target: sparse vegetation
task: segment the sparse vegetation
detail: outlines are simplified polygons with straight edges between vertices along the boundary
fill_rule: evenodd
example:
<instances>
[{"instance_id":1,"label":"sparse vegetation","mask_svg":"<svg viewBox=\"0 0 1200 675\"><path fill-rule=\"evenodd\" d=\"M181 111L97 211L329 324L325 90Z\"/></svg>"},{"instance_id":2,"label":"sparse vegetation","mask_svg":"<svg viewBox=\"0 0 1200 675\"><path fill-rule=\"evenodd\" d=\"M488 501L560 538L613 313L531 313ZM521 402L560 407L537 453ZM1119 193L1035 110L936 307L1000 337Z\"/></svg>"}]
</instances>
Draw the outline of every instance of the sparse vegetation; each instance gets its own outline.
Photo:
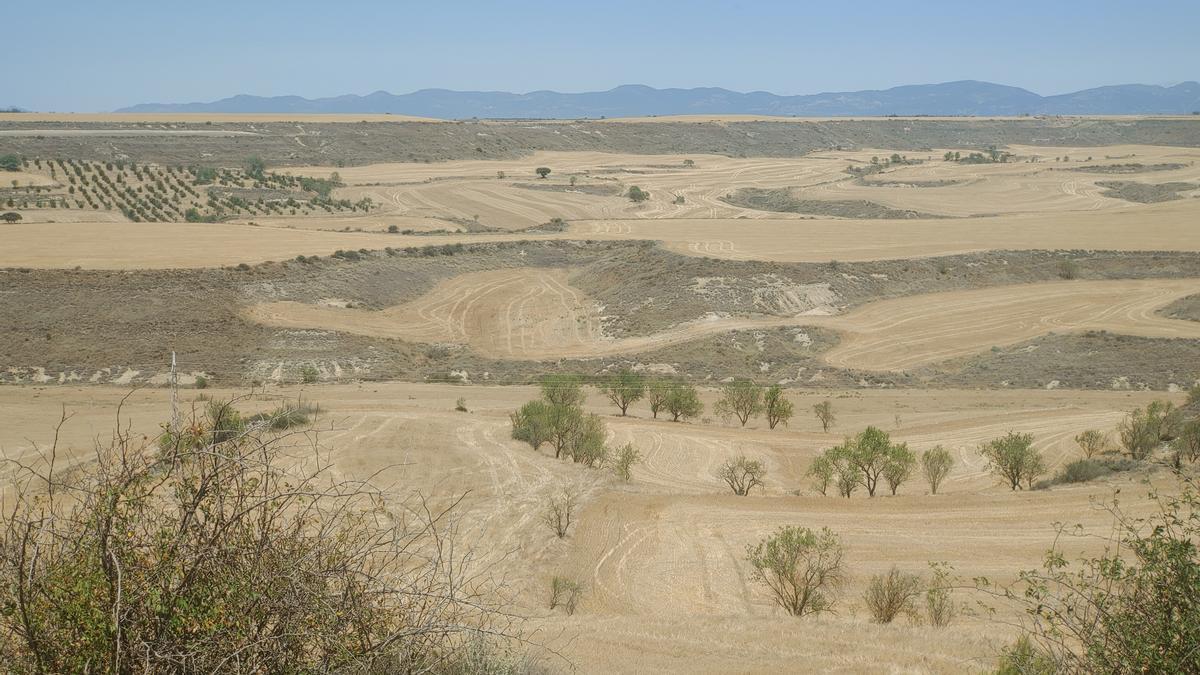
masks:
<instances>
[{"instance_id":1,"label":"sparse vegetation","mask_svg":"<svg viewBox=\"0 0 1200 675\"><path fill-rule=\"evenodd\" d=\"M1108 436L1099 430L1091 429L1082 432L1074 437L1075 442L1079 446L1084 457L1089 458L1108 452L1111 446Z\"/></svg>"},{"instance_id":2,"label":"sparse vegetation","mask_svg":"<svg viewBox=\"0 0 1200 675\"><path fill-rule=\"evenodd\" d=\"M1126 454L1137 461L1145 459L1164 442L1172 439L1180 420L1180 414L1169 401L1153 401L1144 408L1136 409L1127 415L1118 428L1119 437Z\"/></svg>"},{"instance_id":3,"label":"sparse vegetation","mask_svg":"<svg viewBox=\"0 0 1200 675\"><path fill-rule=\"evenodd\" d=\"M627 193L628 198L635 203L640 203L649 199L650 194L635 185L630 187Z\"/></svg>"},{"instance_id":4,"label":"sparse vegetation","mask_svg":"<svg viewBox=\"0 0 1200 675\"><path fill-rule=\"evenodd\" d=\"M320 374L316 367L309 365L304 365L301 370L301 379L302 383L307 384L315 383L319 380Z\"/></svg>"},{"instance_id":5,"label":"sparse vegetation","mask_svg":"<svg viewBox=\"0 0 1200 675\"><path fill-rule=\"evenodd\" d=\"M627 482L632 479L632 467L636 464L640 462L642 458L640 452L634 447L632 443L627 443L613 452L613 469L615 474L622 480Z\"/></svg>"},{"instance_id":6,"label":"sparse vegetation","mask_svg":"<svg viewBox=\"0 0 1200 675\"><path fill-rule=\"evenodd\" d=\"M549 609L553 610L562 606L568 615L573 615L581 598L585 588L584 584L574 579L559 575L554 575L551 580Z\"/></svg>"}]
</instances>

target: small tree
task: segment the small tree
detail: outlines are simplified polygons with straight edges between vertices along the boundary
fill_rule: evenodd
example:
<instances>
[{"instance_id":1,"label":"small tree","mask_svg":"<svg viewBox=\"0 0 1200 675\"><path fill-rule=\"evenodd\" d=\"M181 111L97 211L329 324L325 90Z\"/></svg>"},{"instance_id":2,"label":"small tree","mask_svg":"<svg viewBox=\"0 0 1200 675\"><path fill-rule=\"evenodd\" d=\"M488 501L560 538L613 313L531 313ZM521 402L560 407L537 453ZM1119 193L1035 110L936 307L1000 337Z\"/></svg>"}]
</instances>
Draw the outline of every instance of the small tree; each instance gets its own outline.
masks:
<instances>
[{"instance_id":1,"label":"small tree","mask_svg":"<svg viewBox=\"0 0 1200 675\"><path fill-rule=\"evenodd\" d=\"M868 491L869 496L873 497L884 470L888 465L893 446L890 441L890 437L885 431L873 426L869 426L851 441L844 446L847 458L860 471L862 484Z\"/></svg>"},{"instance_id":2,"label":"small tree","mask_svg":"<svg viewBox=\"0 0 1200 675\"><path fill-rule=\"evenodd\" d=\"M635 449L632 443L627 443L619 448L614 452L613 467L614 472L618 477L627 482L631 480L632 476L632 466L641 461L641 455L639 451Z\"/></svg>"},{"instance_id":3,"label":"small tree","mask_svg":"<svg viewBox=\"0 0 1200 675\"><path fill-rule=\"evenodd\" d=\"M896 494L898 487L910 478L917 464L917 460L914 454L904 443L890 447L883 471L883 476L886 481L893 496Z\"/></svg>"},{"instance_id":4,"label":"small tree","mask_svg":"<svg viewBox=\"0 0 1200 675\"><path fill-rule=\"evenodd\" d=\"M639 186L633 186L628 189L627 195L630 200L635 203L640 203L646 200L650 197L650 193L641 189Z\"/></svg>"},{"instance_id":5,"label":"small tree","mask_svg":"<svg viewBox=\"0 0 1200 675\"><path fill-rule=\"evenodd\" d=\"M751 578L767 586L777 604L790 614L797 617L832 610L835 596L842 583L842 546L837 536L826 527L817 532L804 527L784 526L756 545L747 548L747 559L752 567Z\"/></svg>"},{"instance_id":6,"label":"small tree","mask_svg":"<svg viewBox=\"0 0 1200 675\"><path fill-rule=\"evenodd\" d=\"M550 374L541 379L541 392L543 400L552 405L573 406L581 406L587 397L582 388L582 381L577 375L567 374Z\"/></svg>"},{"instance_id":7,"label":"small tree","mask_svg":"<svg viewBox=\"0 0 1200 675\"><path fill-rule=\"evenodd\" d=\"M578 504L577 496L573 490L565 489L560 492L547 498L543 506L542 520L554 533L559 538L565 538L572 523L575 510Z\"/></svg>"},{"instance_id":8,"label":"small tree","mask_svg":"<svg viewBox=\"0 0 1200 675\"><path fill-rule=\"evenodd\" d=\"M512 424L512 438L528 443L536 451L551 438L550 420L548 411L549 405L540 399L525 404L514 413L510 414L510 420Z\"/></svg>"},{"instance_id":9,"label":"small tree","mask_svg":"<svg viewBox=\"0 0 1200 675\"><path fill-rule=\"evenodd\" d=\"M821 424L824 432L828 432L835 422L836 417L832 402L828 400L826 400L813 406L814 413Z\"/></svg>"},{"instance_id":10,"label":"small tree","mask_svg":"<svg viewBox=\"0 0 1200 675\"><path fill-rule=\"evenodd\" d=\"M646 390L645 377L628 369L622 369L601 384L600 389L610 401L620 409L622 416L626 416L628 407L645 396Z\"/></svg>"},{"instance_id":11,"label":"small tree","mask_svg":"<svg viewBox=\"0 0 1200 675\"><path fill-rule=\"evenodd\" d=\"M774 385L767 389L764 395L764 408L769 428L774 429L780 424L787 425L794 412L794 404L785 397L782 387L778 385Z\"/></svg>"},{"instance_id":12,"label":"small tree","mask_svg":"<svg viewBox=\"0 0 1200 675\"><path fill-rule=\"evenodd\" d=\"M653 380L647 384L647 397L649 405L653 418L656 420L659 412L666 409L666 403L669 397L671 391L671 387L670 383L660 380Z\"/></svg>"},{"instance_id":13,"label":"small tree","mask_svg":"<svg viewBox=\"0 0 1200 675\"><path fill-rule=\"evenodd\" d=\"M1109 449L1109 441L1108 436L1098 430L1091 429L1082 432L1074 437L1075 442L1078 444L1085 458L1090 458L1096 455L1103 454Z\"/></svg>"},{"instance_id":14,"label":"small tree","mask_svg":"<svg viewBox=\"0 0 1200 675\"><path fill-rule=\"evenodd\" d=\"M1193 463L1200 459L1200 417L1189 421L1181 427L1177 435L1172 442L1172 447L1176 454L1176 465L1180 464L1183 459Z\"/></svg>"},{"instance_id":15,"label":"small tree","mask_svg":"<svg viewBox=\"0 0 1200 675\"><path fill-rule=\"evenodd\" d=\"M723 418L736 417L744 428L750 418L759 415L763 410L763 397L764 391L762 387L747 379L738 379L726 384L722 388L722 395L715 405L715 412Z\"/></svg>"},{"instance_id":16,"label":"small tree","mask_svg":"<svg viewBox=\"0 0 1200 675\"><path fill-rule=\"evenodd\" d=\"M0 218L3 218L4 221L8 223L13 223L21 221L23 218L21 214L14 212L9 211L3 214Z\"/></svg>"},{"instance_id":17,"label":"small tree","mask_svg":"<svg viewBox=\"0 0 1200 675\"><path fill-rule=\"evenodd\" d=\"M588 414L583 417L570 441L568 450L571 457L576 463L580 463L592 468L602 467L608 459L608 449L605 443L607 432L604 422L598 415Z\"/></svg>"},{"instance_id":18,"label":"small tree","mask_svg":"<svg viewBox=\"0 0 1200 675\"><path fill-rule=\"evenodd\" d=\"M260 180L264 178L265 172L265 163L259 156L252 156L247 159L245 168L246 174L252 178Z\"/></svg>"},{"instance_id":19,"label":"small tree","mask_svg":"<svg viewBox=\"0 0 1200 675\"><path fill-rule=\"evenodd\" d=\"M932 494L936 495L939 487L954 466L954 461L951 453L940 445L923 452L921 459L922 472L929 485Z\"/></svg>"},{"instance_id":20,"label":"small tree","mask_svg":"<svg viewBox=\"0 0 1200 675\"><path fill-rule=\"evenodd\" d=\"M877 623L886 624L890 623L902 613L914 618L918 617L916 602L922 592L922 584L919 575L903 572L893 567L886 574L873 576L864 595L864 600L873 618Z\"/></svg>"},{"instance_id":21,"label":"small tree","mask_svg":"<svg viewBox=\"0 0 1200 675\"><path fill-rule=\"evenodd\" d=\"M551 173L551 169L547 167L539 167L534 170L539 177L539 178L544 179Z\"/></svg>"},{"instance_id":22,"label":"small tree","mask_svg":"<svg viewBox=\"0 0 1200 675\"><path fill-rule=\"evenodd\" d=\"M812 462L805 476L811 477L813 486L821 495L825 496L829 487L833 482L835 474L835 467L833 461L827 456L823 454L815 458Z\"/></svg>"},{"instance_id":23,"label":"small tree","mask_svg":"<svg viewBox=\"0 0 1200 675\"><path fill-rule=\"evenodd\" d=\"M699 416L703 413L704 405L700 400L697 390L693 385L682 383L675 383L669 389L664 405L667 412L672 415L672 421L688 420Z\"/></svg>"},{"instance_id":24,"label":"small tree","mask_svg":"<svg viewBox=\"0 0 1200 675\"><path fill-rule=\"evenodd\" d=\"M1045 472L1045 465L1040 453L1032 447L1033 439L1032 434L1020 434L1011 431L1003 437L990 441L983 446L981 452L989 464L990 470L1008 484L1014 492L1024 482L1031 485L1034 480Z\"/></svg>"},{"instance_id":25,"label":"small tree","mask_svg":"<svg viewBox=\"0 0 1200 675\"><path fill-rule=\"evenodd\" d=\"M571 457L573 453L573 446L578 442L587 418L579 407L571 405L547 403L543 411L548 442L554 447L556 459L564 456Z\"/></svg>"},{"instance_id":26,"label":"small tree","mask_svg":"<svg viewBox=\"0 0 1200 675\"><path fill-rule=\"evenodd\" d=\"M319 379L319 372L313 365L306 365L302 367L301 374L302 383L309 384L316 383Z\"/></svg>"},{"instance_id":27,"label":"small tree","mask_svg":"<svg viewBox=\"0 0 1200 675\"><path fill-rule=\"evenodd\" d=\"M744 454L729 460L722 464L718 471L718 477L725 481L736 496L746 496L752 488L757 486L761 487L766 474L766 469L759 460L749 460Z\"/></svg>"}]
</instances>

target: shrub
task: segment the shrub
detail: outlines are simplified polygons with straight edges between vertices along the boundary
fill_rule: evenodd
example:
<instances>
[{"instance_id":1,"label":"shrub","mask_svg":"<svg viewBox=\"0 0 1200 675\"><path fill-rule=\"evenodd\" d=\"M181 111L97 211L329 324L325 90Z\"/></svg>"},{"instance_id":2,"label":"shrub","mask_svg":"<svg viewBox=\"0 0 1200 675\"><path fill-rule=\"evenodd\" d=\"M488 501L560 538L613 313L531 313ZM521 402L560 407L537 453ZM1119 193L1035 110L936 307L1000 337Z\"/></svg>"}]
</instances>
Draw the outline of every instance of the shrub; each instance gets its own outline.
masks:
<instances>
[{"instance_id":1,"label":"shrub","mask_svg":"<svg viewBox=\"0 0 1200 675\"><path fill-rule=\"evenodd\" d=\"M510 419L512 426L512 438L526 442L536 451L545 443L550 440L550 421L548 411L549 405L542 400L528 402L514 413L510 414Z\"/></svg>"},{"instance_id":2,"label":"shrub","mask_svg":"<svg viewBox=\"0 0 1200 675\"><path fill-rule=\"evenodd\" d=\"M1172 440L1181 421L1180 412L1174 408L1172 403L1164 401L1153 401L1143 409L1136 409L1129 413L1119 426L1118 430L1122 445L1129 456L1138 460L1147 458L1162 442Z\"/></svg>"},{"instance_id":3,"label":"shrub","mask_svg":"<svg viewBox=\"0 0 1200 675\"><path fill-rule=\"evenodd\" d=\"M627 193L628 198L635 203L640 203L646 200L650 197L650 193L641 189L639 186L631 186Z\"/></svg>"},{"instance_id":4,"label":"shrub","mask_svg":"<svg viewBox=\"0 0 1200 675\"><path fill-rule=\"evenodd\" d=\"M1047 654L1037 648L1028 636L1022 635L1010 646L1003 648L995 675L1057 675L1060 671L1057 663Z\"/></svg>"},{"instance_id":5,"label":"shrub","mask_svg":"<svg viewBox=\"0 0 1200 675\"><path fill-rule=\"evenodd\" d=\"M304 365L301 370L301 381L306 384L316 383L319 379L320 375L318 370L313 365Z\"/></svg>"},{"instance_id":6,"label":"shrub","mask_svg":"<svg viewBox=\"0 0 1200 675\"><path fill-rule=\"evenodd\" d=\"M922 591L922 584L919 575L902 572L893 566L886 574L873 576L864 595L864 600L874 621L884 624L890 623L903 612L914 619L918 616L916 602Z\"/></svg>"},{"instance_id":7,"label":"shrub","mask_svg":"<svg viewBox=\"0 0 1200 675\"><path fill-rule=\"evenodd\" d=\"M723 385L721 398L716 403L714 410L718 415L725 419L736 417L744 428L750 418L758 415L764 410L763 397L764 391L762 387L747 379L738 379Z\"/></svg>"},{"instance_id":8,"label":"shrub","mask_svg":"<svg viewBox=\"0 0 1200 675\"><path fill-rule=\"evenodd\" d=\"M564 576L556 575L552 577L549 609L553 610L560 606L564 608L568 615L573 615L585 587L583 583Z\"/></svg>"},{"instance_id":9,"label":"shrub","mask_svg":"<svg viewBox=\"0 0 1200 675\"><path fill-rule=\"evenodd\" d=\"M280 431L296 427L309 425L311 416L315 416L320 410L318 405L310 403L287 403L271 411L254 415L247 419L247 424L259 424L264 425L275 431Z\"/></svg>"},{"instance_id":10,"label":"shrub","mask_svg":"<svg viewBox=\"0 0 1200 675\"><path fill-rule=\"evenodd\" d=\"M736 496L746 496L754 486L762 487L766 473L766 469L759 460L749 460L745 455L740 455L724 462L718 470L718 477L725 481Z\"/></svg>"},{"instance_id":11,"label":"shrub","mask_svg":"<svg viewBox=\"0 0 1200 675\"><path fill-rule=\"evenodd\" d=\"M539 167L535 169L535 173L542 179L546 178L551 172L551 169L547 167Z\"/></svg>"},{"instance_id":12,"label":"shrub","mask_svg":"<svg viewBox=\"0 0 1200 675\"><path fill-rule=\"evenodd\" d=\"M9 476L6 506L0 518L0 636L0 662L12 672L423 672L459 659L467 643L484 634L505 634L505 624L453 547L438 519L420 501L403 503L364 482L339 480L326 465L301 465L290 459L303 448L292 434L251 427L234 436L218 432L235 411L225 403L185 423L183 432L150 440L118 427L110 444L97 448L87 471L56 471L52 451L43 465L25 465Z\"/></svg>"},{"instance_id":13,"label":"shrub","mask_svg":"<svg viewBox=\"0 0 1200 675\"><path fill-rule=\"evenodd\" d=\"M1177 437L1172 442L1172 447L1176 454L1176 462L1177 466L1183 459L1193 462L1200 458L1200 417L1189 421L1180 427Z\"/></svg>"},{"instance_id":14,"label":"shrub","mask_svg":"<svg viewBox=\"0 0 1200 675\"><path fill-rule=\"evenodd\" d=\"M949 451L939 445L924 452L921 458L922 472L929 485L932 494L936 494L939 487L954 465L954 461Z\"/></svg>"},{"instance_id":15,"label":"shrub","mask_svg":"<svg viewBox=\"0 0 1200 675\"><path fill-rule=\"evenodd\" d=\"M1057 273L1059 277L1065 280L1069 280L1078 279L1080 272L1080 268L1078 263L1072 260L1060 260L1057 265Z\"/></svg>"},{"instance_id":16,"label":"shrub","mask_svg":"<svg viewBox=\"0 0 1200 675\"><path fill-rule=\"evenodd\" d=\"M208 387L209 382L207 378L201 375L195 377L194 382L194 387L198 389L204 389Z\"/></svg>"},{"instance_id":17,"label":"shrub","mask_svg":"<svg viewBox=\"0 0 1200 675\"><path fill-rule=\"evenodd\" d=\"M21 221L23 218L21 214L15 212L6 212L0 216L5 222L10 223L15 223ZM12 206L11 201L13 200L8 200L10 201L9 205Z\"/></svg>"},{"instance_id":18,"label":"shrub","mask_svg":"<svg viewBox=\"0 0 1200 675\"><path fill-rule=\"evenodd\" d=\"M1109 449L1109 440L1106 434L1094 429L1084 431L1074 437L1075 441L1080 448L1085 458L1090 458L1096 455L1103 454Z\"/></svg>"},{"instance_id":19,"label":"shrub","mask_svg":"<svg viewBox=\"0 0 1200 675\"><path fill-rule=\"evenodd\" d=\"M464 413L469 412L465 402L465 398L460 397L456 401L455 407L455 411Z\"/></svg>"},{"instance_id":20,"label":"shrub","mask_svg":"<svg viewBox=\"0 0 1200 675\"><path fill-rule=\"evenodd\" d=\"M575 492L570 489L565 489L550 497L544 502L542 520L555 534L559 538L565 538L573 521L574 512L578 504Z\"/></svg>"},{"instance_id":21,"label":"shrub","mask_svg":"<svg viewBox=\"0 0 1200 675\"><path fill-rule=\"evenodd\" d=\"M842 583L842 546L837 536L826 527L817 532L804 527L786 526L780 528L772 535L747 550L747 559L752 568L751 579L767 586L777 604L794 617L832 610L835 596Z\"/></svg>"},{"instance_id":22,"label":"shrub","mask_svg":"<svg viewBox=\"0 0 1200 675\"><path fill-rule=\"evenodd\" d=\"M1200 538L1200 495L1194 478L1178 475L1180 483L1171 495L1151 493L1152 508L1131 515L1115 498L1108 506L1114 525L1104 553L1071 563L1061 543L1048 551L1041 569L1023 571L1016 586L1000 589L984 585L985 589L1025 610L1030 619L1019 659L1006 653L1005 662L1050 664L1051 672L1122 673L1171 673L1200 672L1200 576L1200 555L1196 546ZM1061 527L1059 540L1074 536L1095 536Z\"/></svg>"},{"instance_id":23,"label":"shrub","mask_svg":"<svg viewBox=\"0 0 1200 675\"><path fill-rule=\"evenodd\" d=\"M945 627L950 623L959 610L952 597L953 577L953 568L947 563L930 562L930 566L933 573L933 578L926 591L925 596L926 617L930 625L936 627Z\"/></svg>"},{"instance_id":24,"label":"shrub","mask_svg":"<svg viewBox=\"0 0 1200 675\"><path fill-rule=\"evenodd\" d=\"M635 449L632 443L628 443L616 450L613 465L614 472L618 477L627 482L631 480L632 476L632 467L641 460L641 455L639 451Z\"/></svg>"}]
</instances>

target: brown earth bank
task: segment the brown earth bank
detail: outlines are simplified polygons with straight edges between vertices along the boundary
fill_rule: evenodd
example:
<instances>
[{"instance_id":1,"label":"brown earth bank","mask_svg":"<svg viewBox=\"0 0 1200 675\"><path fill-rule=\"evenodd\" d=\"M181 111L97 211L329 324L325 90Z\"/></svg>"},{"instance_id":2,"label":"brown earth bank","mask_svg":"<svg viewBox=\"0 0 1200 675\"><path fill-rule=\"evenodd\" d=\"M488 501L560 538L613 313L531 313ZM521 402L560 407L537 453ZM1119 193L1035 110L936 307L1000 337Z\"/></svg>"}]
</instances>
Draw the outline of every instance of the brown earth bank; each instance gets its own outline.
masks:
<instances>
[{"instance_id":1,"label":"brown earth bank","mask_svg":"<svg viewBox=\"0 0 1200 675\"><path fill-rule=\"evenodd\" d=\"M720 122L662 122L651 124L610 121L570 122L455 122L432 125L424 122L344 122L142 122L0 121L0 154L14 153L31 157L103 160L130 159L141 162L236 167L252 154L277 167L310 164L337 166L402 161L420 162L459 159L518 158L536 150L582 150L661 154L702 152L740 157L796 157L815 150L881 147L912 151L942 147L981 148L1014 144L1085 147L1123 143L1200 147L1200 125L1188 119L1138 119L1038 118L1026 120L919 119ZM88 131L87 135L62 133L68 130Z\"/></svg>"},{"instance_id":2,"label":"brown earth bank","mask_svg":"<svg viewBox=\"0 0 1200 675\"><path fill-rule=\"evenodd\" d=\"M1140 345L1162 349L1154 367L1133 368L1125 354L1134 348L1121 341L1072 342L1056 360L1038 360L1046 352L1009 347L983 355L984 366L963 367L960 354L946 353L949 363L904 371L880 362L881 371L856 370L851 358L828 360L844 339L838 330L875 330L828 316L885 299L1041 282L1069 291L1109 279L1200 279L1200 253L998 252L938 259L836 264L791 264L728 261L682 256L645 242L567 242L510 243L370 253L231 269L120 272L17 270L0 271L0 316L6 332L0 351L0 377L7 381L161 382L170 351L176 351L186 373L204 373L220 381L297 380L304 365L315 366L323 379L387 379L524 382L550 370L596 374L621 365L705 381L735 376L810 386L926 386L943 382L964 386L1055 386L1086 388L1188 386L1196 375L1188 370L1200 351L1198 341L1151 332ZM400 339L321 325L267 326L247 314L256 305L285 301L335 311L372 313L430 296L439 284L503 270L574 270L559 282L580 293L583 306L606 338L648 338L621 352L597 352L588 357L542 358L531 352L518 360L481 355L468 340L410 335ZM656 340L654 335L713 321L722 329L685 332L682 339ZM556 305L533 304L528 321L558 321ZM1064 260L1071 260L1081 286L1062 279ZM454 291L437 303L412 307L455 307ZM830 326L779 326L804 321ZM1007 355L1003 367L986 362Z\"/></svg>"}]
</instances>

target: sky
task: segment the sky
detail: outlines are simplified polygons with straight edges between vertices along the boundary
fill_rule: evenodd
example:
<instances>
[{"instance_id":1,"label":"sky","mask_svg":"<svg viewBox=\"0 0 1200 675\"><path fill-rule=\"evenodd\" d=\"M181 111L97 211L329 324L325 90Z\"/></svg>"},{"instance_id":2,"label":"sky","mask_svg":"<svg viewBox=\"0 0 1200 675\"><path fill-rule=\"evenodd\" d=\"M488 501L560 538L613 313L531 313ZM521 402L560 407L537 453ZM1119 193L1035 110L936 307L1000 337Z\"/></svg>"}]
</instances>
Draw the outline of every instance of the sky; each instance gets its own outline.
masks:
<instances>
[{"instance_id":1,"label":"sky","mask_svg":"<svg viewBox=\"0 0 1200 675\"><path fill-rule=\"evenodd\" d=\"M238 94L318 97L383 90L402 94L424 88L526 92L543 89L571 92L605 90L621 84L679 87L717 86L739 91L805 94L973 79L1020 86L1045 96L1114 83L1168 84L1200 79L1200 3L1195 0L1121 2L1062 0L856 2L615 0L588 2L527 0L487 2L467 0L380 1L160 0L10 2L3 12L7 42L0 103L40 111L105 111L138 103L208 101Z\"/></svg>"}]
</instances>

